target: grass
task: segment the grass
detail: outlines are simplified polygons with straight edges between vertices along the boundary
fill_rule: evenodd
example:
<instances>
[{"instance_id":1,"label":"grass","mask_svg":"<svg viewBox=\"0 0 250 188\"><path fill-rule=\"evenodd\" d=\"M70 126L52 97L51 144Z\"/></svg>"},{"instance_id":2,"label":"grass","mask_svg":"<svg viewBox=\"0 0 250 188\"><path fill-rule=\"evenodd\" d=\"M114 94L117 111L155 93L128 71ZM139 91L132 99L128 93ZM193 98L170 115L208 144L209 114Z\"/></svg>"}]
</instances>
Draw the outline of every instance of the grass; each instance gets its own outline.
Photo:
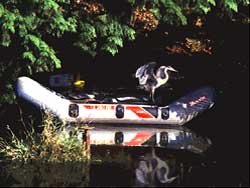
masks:
<instances>
[{"instance_id":1,"label":"grass","mask_svg":"<svg viewBox=\"0 0 250 188\"><path fill-rule=\"evenodd\" d=\"M0 186L21 187L87 187L89 180L89 153L87 144L84 136L80 136L86 129L80 123L70 127L65 123L60 121L49 112L45 112L42 117L42 124L43 130L39 134L34 128L34 124L26 125L22 119L21 122L23 126L21 136L17 136L9 126L6 126L6 132L9 136L5 138L0 138L0 157L4 159L0 166L0 178L1 176Z\"/></svg>"},{"instance_id":2,"label":"grass","mask_svg":"<svg viewBox=\"0 0 250 188\"><path fill-rule=\"evenodd\" d=\"M42 123L43 129L42 133L35 132L33 125L29 130L25 124L23 130L24 134L24 138L20 138L16 136L9 126L6 126L6 130L10 137L9 139L5 139L0 137L0 153L8 160L13 161L17 161L27 163L31 161L51 162L55 163L74 162L83 162L87 160L88 156L87 146L85 141L80 139L79 136L82 130L80 124L73 127L69 135L68 127L66 123L60 122L49 112L44 112Z\"/></svg>"}]
</instances>

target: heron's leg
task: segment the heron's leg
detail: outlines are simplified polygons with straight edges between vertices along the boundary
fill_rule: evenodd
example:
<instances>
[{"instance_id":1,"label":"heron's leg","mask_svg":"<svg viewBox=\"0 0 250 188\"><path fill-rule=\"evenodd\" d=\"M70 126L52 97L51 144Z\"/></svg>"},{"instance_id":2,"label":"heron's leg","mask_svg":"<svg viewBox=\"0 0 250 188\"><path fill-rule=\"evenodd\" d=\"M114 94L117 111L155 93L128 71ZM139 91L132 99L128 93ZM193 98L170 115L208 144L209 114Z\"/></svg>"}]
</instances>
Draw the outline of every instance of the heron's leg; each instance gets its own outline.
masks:
<instances>
[{"instance_id":1,"label":"heron's leg","mask_svg":"<svg viewBox=\"0 0 250 188\"><path fill-rule=\"evenodd\" d=\"M155 89L153 88L150 92L150 98L152 103L155 104L155 100L154 97L155 93Z\"/></svg>"},{"instance_id":2,"label":"heron's leg","mask_svg":"<svg viewBox=\"0 0 250 188\"><path fill-rule=\"evenodd\" d=\"M150 97L149 95L150 101L150 103L153 103L153 99L152 95L153 97L152 91L151 89L150 93Z\"/></svg>"}]
</instances>

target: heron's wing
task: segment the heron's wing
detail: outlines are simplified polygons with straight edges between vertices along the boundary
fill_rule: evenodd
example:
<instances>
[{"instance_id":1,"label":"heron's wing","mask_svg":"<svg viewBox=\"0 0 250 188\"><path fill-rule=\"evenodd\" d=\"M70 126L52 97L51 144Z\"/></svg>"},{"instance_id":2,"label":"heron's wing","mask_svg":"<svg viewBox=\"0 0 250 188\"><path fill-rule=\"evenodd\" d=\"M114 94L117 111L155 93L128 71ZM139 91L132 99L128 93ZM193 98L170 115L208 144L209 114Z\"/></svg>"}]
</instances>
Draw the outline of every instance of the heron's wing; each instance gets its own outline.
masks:
<instances>
[{"instance_id":1,"label":"heron's wing","mask_svg":"<svg viewBox=\"0 0 250 188\"><path fill-rule=\"evenodd\" d=\"M156 63L154 62L150 62L152 63L149 63L138 68L136 72L135 77L139 79L140 86L141 85L142 85L146 84L147 80L154 75L154 69L156 65Z\"/></svg>"},{"instance_id":2,"label":"heron's wing","mask_svg":"<svg viewBox=\"0 0 250 188\"><path fill-rule=\"evenodd\" d=\"M146 173L139 169L136 169L135 173L137 181L141 182L140 183L148 185L149 183L148 177Z\"/></svg>"},{"instance_id":3,"label":"heron's wing","mask_svg":"<svg viewBox=\"0 0 250 188\"><path fill-rule=\"evenodd\" d=\"M146 84L146 79L147 81L148 76L149 75L145 74L147 67L147 65L143 65L145 66L142 66L137 69L135 77L139 79L139 84L142 85Z\"/></svg>"},{"instance_id":4,"label":"heron's wing","mask_svg":"<svg viewBox=\"0 0 250 188\"><path fill-rule=\"evenodd\" d=\"M136 71L135 77L137 78L141 77L144 73L146 65L139 67Z\"/></svg>"},{"instance_id":5,"label":"heron's wing","mask_svg":"<svg viewBox=\"0 0 250 188\"><path fill-rule=\"evenodd\" d=\"M146 73L150 73L153 69L154 71L155 65L156 67L156 62L151 62L149 63L144 65L138 68L136 72L135 77L138 78L142 76Z\"/></svg>"},{"instance_id":6,"label":"heron's wing","mask_svg":"<svg viewBox=\"0 0 250 188\"><path fill-rule=\"evenodd\" d=\"M148 74L147 76L146 74L138 78L139 80L139 84L141 85L145 85L148 79Z\"/></svg>"}]
</instances>

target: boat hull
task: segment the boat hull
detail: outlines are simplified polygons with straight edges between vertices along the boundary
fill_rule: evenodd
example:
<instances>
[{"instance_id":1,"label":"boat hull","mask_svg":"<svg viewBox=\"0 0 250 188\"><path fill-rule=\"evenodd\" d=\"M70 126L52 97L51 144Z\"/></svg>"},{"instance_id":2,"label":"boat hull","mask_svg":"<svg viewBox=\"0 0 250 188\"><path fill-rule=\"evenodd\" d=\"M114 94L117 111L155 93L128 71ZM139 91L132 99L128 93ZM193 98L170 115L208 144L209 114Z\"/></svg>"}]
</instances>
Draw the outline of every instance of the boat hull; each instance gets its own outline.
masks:
<instances>
[{"instance_id":1,"label":"boat hull","mask_svg":"<svg viewBox=\"0 0 250 188\"><path fill-rule=\"evenodd\" d=\"M69 100L43 86L37 82L27 77L19 77L17 81L16 90L19 97L44 110L48 110L56 115L64 121L69 122L95 123L116 124L121 124L125 123L130 124L157 124L174 125L179 126L185 124L204 111L212 107L214 104L215 93L213 88L209 87L202 87L182 97L166 106L160 107L152 105L142 104L123 104L119 103L103 104L78 103L78 102Z\"/></svg>"}]
</instances>

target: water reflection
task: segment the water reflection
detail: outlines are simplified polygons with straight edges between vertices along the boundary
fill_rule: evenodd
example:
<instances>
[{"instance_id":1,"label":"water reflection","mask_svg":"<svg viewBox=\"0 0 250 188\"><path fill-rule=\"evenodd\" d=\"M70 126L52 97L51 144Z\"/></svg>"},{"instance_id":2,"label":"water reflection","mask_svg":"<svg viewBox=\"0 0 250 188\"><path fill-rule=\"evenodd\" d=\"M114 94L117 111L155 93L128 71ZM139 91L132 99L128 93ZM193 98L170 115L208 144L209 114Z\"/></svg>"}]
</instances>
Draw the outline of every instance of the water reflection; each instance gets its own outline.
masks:
<instances>
[{"instance_id":1,"label":"water reflection","mask_svg":"<svg viewBox=\"0 0 250 188\"><path fill-rule=\"evenodd\" d=\"M127 126L126 127L117 125L116 126L104 125L94 125L95 128L90 131L90 143L93 145L115 145L124 146L155 147L159 147L169 149L186 150L197 153L202 153L210 147L212 143L210 139L201 137L191 130L184 127L178 126L175 127L171 126L158 126L156 129L152 126L145 127L141 127L141 125L137 125Z\"/></svg>"},{"instance_id":2,"label":"water reflection","mask_svg":"<svg viewBox=\"0 0 250 188\"><path fill-rule=\"evenodd\" d=\"M80 163L72 163L56 164L52 163L48 164L44 164L39 162L35 162L31 164L14 163L8 164L0 164L1 165L0 169L2 169L0 175L1 180L0 183L0 187L77 187L84 187L88 185L88 169L86 164Z\"/></svg>"},{"instance_id":3,"label":"water reflection","mask_svg":"<svg viewBox=\"0 0 250 188\"><path fill-rule=\"evenodd\" d=\"M160 183L165 184L173 182L177 177L169 177L170 172L170 168L167 161L164 161L158 157L155 153L155 150L153 149L151 154L147 154L146 156L142 157L138 164L138 166L135 170L135 175L136 177L135 184L139 186L154 185L157 180Z\"/></svg>"},{"instance_id":4,"label":"water reflection","mask_svg":"<svg viewBox=\"0 0 250 188\"><path fill-rule=\"evenodd\" d=\"M193 185L188 181L192 179L192 173L199 172L204 170L202 160L195 159L206 151L211 145L211 141L207 138L200 137L190 130L183 127L139 127L138 125L126 126L94 125L95 128L90 130L90 137L92 161L88 164L80 163L54 164L45 164L37 162L30 164L20 164L16 163L6 164L0 163L0 186L17 187L84 187L89 186L94 187L113 186L117 187L124 186L149 186L178 186Z\"/></svg>"},{"instance_id":5,"label":"water reflection","mask_svg":"<svg viewBox=\"0 0 250 188\"><path fill-rule=\"evenodd\" d=\"M202 157L197 160L197 156L205 156L203 155L212 145L210 138L201 137L191 130L187 128L178 126L160 126L150 125L142 127L141 125L114 125L93 125L95 128L90 131L90 140L93 153L101 155L105 158L120 158L112 161L121 161L118 163L126 163L127 169L122 173L119 171L112 173L114 175L107 175L106 171L117 165L112 164L106 160L106 164L111 164L107 167L102 169L100 175L95 174L95 179L101 179L101 181L91 181L91 186L121 186L123 185L139 187L151 187L160 186L165 187L169 185L174 186L178 186L193 185L192 173L197 171L201 173L207 167L206 164L207 161L203 161ZM130 157L120 157L128 153ZM118 175L123 173L122 178ZM116 182L117 179L121 182ZM203 181L201 176L201 181ZM195 182L200 182L196 180Z\"/></svg>"}]
</instances>

